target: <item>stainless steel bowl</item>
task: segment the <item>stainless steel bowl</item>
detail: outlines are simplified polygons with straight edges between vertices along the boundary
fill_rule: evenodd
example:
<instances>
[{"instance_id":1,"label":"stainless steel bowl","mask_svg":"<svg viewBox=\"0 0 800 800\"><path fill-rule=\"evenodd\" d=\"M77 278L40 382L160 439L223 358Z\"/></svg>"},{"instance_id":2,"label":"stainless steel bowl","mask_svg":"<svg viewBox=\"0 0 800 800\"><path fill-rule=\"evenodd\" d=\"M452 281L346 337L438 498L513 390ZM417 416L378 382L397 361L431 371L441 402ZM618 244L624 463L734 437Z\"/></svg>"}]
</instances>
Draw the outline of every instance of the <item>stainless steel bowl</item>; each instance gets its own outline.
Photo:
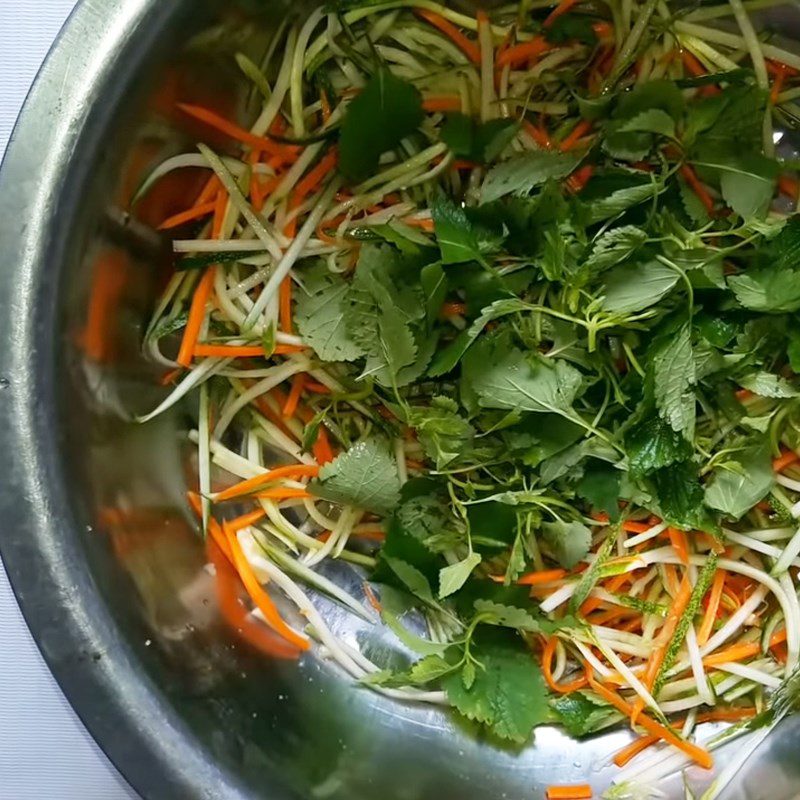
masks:
<instances>
[{"instance_id":1,"label":"stainless steel bowl","mask_svg":"<svg viewBox=\"0 0 800 800\"><path fill-rule=\"evenodd\" d=\"M355 686L314 655L298 664L266 661L232 639L221 622L202 550L182 501L190 452L180 442L181 418L137 428L124 421L128 412L149 407L159 391L139 349L143 323L169 259L167 244L146 225L126 217L124 204L143 173L166 154L190 146L196 134L170 111L176 98L201 99L207 92L244 104L220 31L235 32L238 47L254 47L286 6L270 1L85 0L72 18L39 77L11 142L0 180L0 342L0 445L7 465L0 487L3 526L0 548L26 618L51 669L90 731L134 787L145 797L169 800L312 797L336 800L522 799L542 797L545 784L590 781L600 790L612 777L607 757L630 737L622 730L577 744L557 729L539 729L534 743L520 750L498 747L442 712L392 702ZM800 723L789 720L749 762L728 797L783 800L800 796ZM386 647L378 630L349 630L366 647ZM100 283L111 311L87 300ZM675 798L684 794L679 779L662 787ZM690 771L691 780L702 785L709 777ZM717 763L737 757L735 744ZM358 581L357 574L342 572L338 579Z\"/></svg>"}]
</instances>

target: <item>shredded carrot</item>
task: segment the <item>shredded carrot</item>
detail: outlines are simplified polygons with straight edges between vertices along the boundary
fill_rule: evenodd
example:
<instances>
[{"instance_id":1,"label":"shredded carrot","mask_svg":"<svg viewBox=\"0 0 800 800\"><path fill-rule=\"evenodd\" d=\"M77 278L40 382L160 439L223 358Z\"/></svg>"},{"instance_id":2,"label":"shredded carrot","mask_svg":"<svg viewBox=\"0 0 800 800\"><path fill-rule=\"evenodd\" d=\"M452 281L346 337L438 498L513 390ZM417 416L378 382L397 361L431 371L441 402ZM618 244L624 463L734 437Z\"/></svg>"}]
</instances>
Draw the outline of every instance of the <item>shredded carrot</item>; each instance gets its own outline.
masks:
<instances>
[{"instance_id":1,"label":"shredded carrot","mask_svg":"<svg viewBox=\"0 0 800 800\"><path fill-rule=\"evenodd\" d=\"M669 526L668 531L668 537L673 548L683 564L688 565L689 561L689 553L687 537L684 531Z\"/></svg>"},{"instance_id":2,"label":"shredded carrot","mask_svg":"<svg viewBox=\"0 0 800 800\"><path fill-rule=\"evenodd\" d=\"M580 613L585 617L601 605L603 601L596 597L590 597L580 606ZM628 575L622 574L613 577L607 584L606 589L611 593L618 591L628 579Z\"/></svg>"},{"instance_id":3,"label":"shredded carrot","mask_svg":"<svg viewBox=\"0 0 800 800\"><path fill-rule=\"evenodd\" d=\"M592 787L588 784L581 784L579 785L551 785L546 788L546 796L547 800L590 800L593 795Z\"/></svg>"},{"instance_id":4,"label":"shredded carrot","mask_svg":"<svg viewBox=\"0 0 800 800\"><path fill-rule=\"evenodd\" d=\"M442 317L457 316L463 316L467 310L466 304L461 302L448 302L443 305L440 313Z\"/></svg>"},{"instance_id":5,"label":"shredded carrot","mask_svg":"<svg viewBox=\"0 0 800 800\"><path fill-rule=\"evenodd\" d=\"M430 96L424 99L422 105L424 111L431 113L462 112L462 101L460 96L456 95L437 95L435 96Z\"/></svg>"},{"instance_id":6,"label":"shredded carrot","mask_svg":"<svg viewBox=\"0 0 800 800\"><path fill-rule=\"evenodd\" d=\"M736 722L745 719L751 718L756 715L757 711L754 707L742 707L740 708L716 709L698 714L697 719L698 724L705 722L720 721Z\"/></svg>"},{"instance_id":7,"label":"shredded carrot","mask_svg":"<svg viewBox=\"0 0 800 800\"><path fill-rule=\"evenodd\" d=\"M646 735L638 738L617 752L613 759L613 763L620 768L624 766L637 755L655 743L659 741L659 737L654 735Z\"/></svg>"},{"instance_id":8,"label":"shredded carrot","mask_svg":"<svg viewBox=\"0 0 800 800\"><path fill-rule=\"evenodd\" d=\"M605 21L596 21L592 26L595 33L599 39L609 39L613 37L614 33L614 27L609 23Z\"/></svg>"},{"instance_id":9,"label":"shredded carrot","mask_svg":"<svg viewBox=\"0 0 800 800\"><path fill-rule=\"evenodd\" d=\"M338 152L335 148L331 148L325 155L297 184L295 188L295 194L301 201L318 188L320 183L328 174L334 170L338 162Z\"/></svg>"},{"instance_id":10,"label":"shredded carrot","mask_svg":"<svg viewBox=\"0 0 800 800\"><path fill-rule=\"evenodd\" d=\"M791 77L797 77L800 73L798 70L788 65L773 59L767 59L765 63L768 73L774 76L783 75Z\"/></svg>"},{"instance_id":11,"label":"shredded carrot","mask_svg":"<svg viewBox=\"0 0 800 800\"><path fill-rule=\"evenodd\" d=\"M211 238L216 239L221 238L223 224L228 204L228 194L222 189L218 192L215 204Z\"/></svg>"},{"instance_id":12,"label":"shredded carrot","mask_svg":"<svg viewBox=\"0 0 800 800\"><path fill-rule=\"evenodd\" d=\"M262 509L258 509L240 516L232 520L227 523L232 531L236 532L250 526L254 525L266 516L266 512Z\"/></svg>"},{"instance_id":13,"label":"shredded carrot","mask_svg":"<svg viewBox=\"0 0 800 800\"><path fill-rule=\"evenodd\" d=\"M572 9L580 0L561 0L558 4L543 22L543 27L547 28L553 24L558 18Z\"/></svg>"},{"instance_id":14,"label":"shredded carrot","mask_svg":"<svg viewBox=\"0 0 800 800\"><path fill-rule=\"evenodd\" d=\"M563 152L567 152L575 148L579 140L591 131L592 127L592 123L587 120L580 120L571 131L559 144L559 150Z\"/></svg>"},{"instance_id":15,"label":"shredded carrot","mask_svg":"<svg viewBox=\"0 0 800 800\"><path fill-rule=\"evenodd\" d=\"M781 193L797 201L797 200L800 195L800 185L796 179L786 175L778 177L778 188Z\"/></svg>"},{"instance_id":16,"label":"shredded carrot","mask_svg":"<svg viewBox=\"0 0 800 800\"><path fill-rule=\"evenodd\" d=\"M159 227L159 230L168 230L201 218L214 212L216 208L216 200L192 207L186 211L176 214L164 220Z\"/></svg>"},{"instance_id":17,"label":"shredded carrot","mask_svg":"<svg viewBox=\"0 0 800 800\"><path fill-rule=\"evenodd\" d=\"M551 636L546 642L543 652L542 659L542 673L549 687L555 692L565 694L576 691L587 685L588 681L586 675L581 676L565 684L560 684L555 681L552 674L552 664L557 642L557 636Z\"/></svg>"},{"instance_id":18,"label":"shredded carrot","mask_svg":"<svg viewBox=\"0 0 800 800\"><path fill-rule=\"evenodd\" d=\"M233 566L224 558L216 538L208 537L206 548L208 557L215 570L215 581L218 606L223 619L243 640L265 654L274 657L295 660L299 657L301 650L280 637L267 627L253 619L246 610L239 598L239 578ZM220 533L227 548L227 543L220 529Z\"/></svg>"},{"instance_id":19,"label":"shredded carrot","mask_svg":"<svg viewBox=\"0 0 800 800\"><path fill-rule=\"evenodd\" d=\"M234 531L229 528L227 524L223 524L223 528L232 552L236 568L243 583L252 600L264 616L266 622L274 631L301 650L305 651L310 648L309 641L287 625L280 615L275 605L267 593L262 587L244 553Z\"/></svg>"},{"instance_id":20,"label":"shredded carrot","mask_svg":"<svg viewBox=\"0 0 800 800\"><path fill-rule=\"evenodd\" d=\"M183 371L183 368L179 367L166 373L161 377L160 382L161 386L166 386L170 385L180 376Z\"/></svg>"},{"instance_id":21,"label":"shredded carrot","mask_svg":"<svg viewBox=\"0 0 800 800\"><path fill-rule=\"evenodd\" d=\"M670 729L658 723L645 714L639 714L637 724L652 735L657 736L686 754L704 768L709 769L713 766L713 760L710 754L705 749L683 739ZM589 683L594 691L624 715L630 717L634 709L621 697L594 679L591 669L589 666Z\"/></svg>"},{"instance_id":22,"label":"shredded carrot","mask_svg":"<svg viewBox=\"0 0 800 800\"><path fill-rule=\"evenodd\" d=\"M206 314L206 308L213 287L215 276L215 268L212 264L206 271L195 289L177 361L181 366L190 367L195 348Z\"/></svg>"},{"instance_id":23,"label":"shredded carrot","mask_svg":"<svg viewBox=\"0 0 800 800\"><path fill-rule=\"evenodd\" d=\"M681 49L680 53L683 64L686 70L694 77L701 77L706 75L707 71L697 57L689 51L684 49Z\"/></svg>"},{"instance_id":24,"label":"shredded carrot","mask_svg":"<svg viewBox=\"0 0 800 800\"><path fill-rule=\"evenodd\" d=\"M424 231L428 233L433 233L435 229L434 223L432 218L426 217L421 218L411 216L413 217L407 217L402 220L404 224ZM454 169L462 162L454 162L453 167Z\"/></svg>"},{"instance_id":25,"label":"shredded carrot","mask_svg":"<svg viewBox=\"0 0 800 800\"><path fill-rule=\"evenodd\" d=\"M295 414L303 392L305 387L305 382L306 378L304 373L300 373L295 375L292 381L292 386L282 412L285 418L292 418Z\"/></svg>"},{"instance_id":26,"label":"shredded carrot","mask_svg":"<svg viewBox=\"0 0 800 800\"><path fill-rule=\"evenodd\" d=\"M266 499L278 501L293 499L312 499L313 495L303 489L289 488L277 488L263 491L257 492L255 496L260 499Z\"/></svg>"},{"instance_id":27,"label":"shredded carrot","mask_svg":"<svg viewBox=\"0 0 800 800\"><path fill-rule=\"evenodd\" d=\"M759 643L753 642L733 646L716 652L702 659L703 666L712 667L729 662L736 662L750 657L759 653L761 648Z\"/></svg>"},{"instance_id":28,"label":"shredded carrot","mask_svg":"<svg viewBox=\"0 0 800 800\"><path fill-rule=\"evenodd\" d=\"M567 571L563 569L553 569L551 570L544 570L536 572L531 572L524 575L517 579L516 583L519 585L538 585L543 583L547 583L561 579L567 575Z\"/></svg>"},{"instance_id":29,"label":"shredded carrot","mask_svg":"<svg viewBox=\"0 0 800 800\"><path fill-rule=\"evenodd\" d=\"M466 37L456 26L440 15L427 9L415 8L414 13L435 27L452 41L467 57L473 64L480 65L481 61L481 56L480 49L477 43Z\"/></svg>"},{"instance_id":30,"label":"shredded carrot","mask_svg":"<svg viewBox=\"0 0 800 800\"><path fill-rule=\"evenodd\" d=\"M366 580L363 584L364 593L368 601L374 610L380 614L382 613L382 606L370 584Z\"/></svg>"},{"instance_id":31,"label":"shredded carrot","mask_svg":"<svg viewBox=\"0 0 800 800\"><path fill-rule=\"evenodd\" d=\"M255 492L270 483L285 478L297 479L303 477L316 477L319 473L319 467L315 465L294 464L276 468L259 476L242 481L215 495L214 502L222 502Z\"/></svg>"},{"instance_id":32,"label":"shredded carrot","mask_svg":"<svg viewBox=\"0 0 800 800\"><path fill-rule=\"evenodd\" d=\"M332 390L324 384L314 381L306 380L305 389L313 393L327 395L331 394Z\"/></svg>"},{"instance_id":33,"label":"shredded carrot","mask_svg":"<svg viewBox=\"0 0 800 800\"><path fill-rule=\"evenodd\" d=\"M316 441L312 447L312 452L318 464L323 465L333 461L335 456L330 444L326 429L321 426L318 430Z\"/></svg>"},{"instance_id":34,"label":"shredded carrot","mask_svg":"<svg viewBox=\"0 0 800 800\"><path fill-rule=\"evenodd\" d=\"M208 530L214 540L219 548L229 561L233 565L233 555L227 540L218 522L212 516L208 522ZM187 499L198 519L202 521L202 501L199 494L191 491L187 493Z\"/></svg>"},{"instance_id":35,"label":"shredded carrot","mask_svg":"<svg viewBox=\"0 0 800 800\"><path fill-rule=\"evenodd\" d=\"M354 531L351 533L351 537L380 542L384 541L386 537L385 533L381 530L375 529L376 530L367 529L359 532ZM324 542L328 541L332 535L332 531L325 531L316 537L319 541Z\"/></svg>"},{"instance_id":36,"label":"shredded carrot","mask_svg":"<svg viewBox=\"0 0 800 800\"><path fill-rule=\"evenodd\" d=\"M532 40L507 48L503 53L498 55L495 64L499 68L509 65L513 67L534 61L542 55L552 49L552 45L542 36L536 36Z\"/></svg>"},{"instance_id":37,"label":"shredded carrot","mask_svg":"<svg viewBox=\"0 0 800 800\"><path fill-rule=\"evenodd\" d=\"M771 104L773 105L777 104L780 93L781 93L786 76L786 72L783 70L779 70L776 75L771 86L770 95L769 95Z\"/></svg>"},{"instance_id":38,"label":"shredded carrot","mask_svg":"<svg viewBox=\"0 0 800 800\"><path fill-rule=\"evenodd\" d=\"M182 103L177 105L181 111L232 138L255 149L267 152L273 155L293 153L293 149L278 144L267 138L257 136L229 121L209 109L195 105Z\"/></svg>"},{"instance_id":39,"label":"shredded carrot","mask_svg":"<svg viewBox=\"0 0 800 800\"><path fill-rule=\"evenodd\" d=\"M622 529L626 532L639 534L647 531L654 526L648 522L640 522L632 520L625 520L622 524Z\"/></svg>"},{"instance_id":40,"label":"shredded carrot","mask_svg":"<svg viewBox=\"0 0 800 800\"><path fill-rule=\"evenodd\" d=\"M281 330L286 333L292 333L292 294L293 290L292 283L292 278L289 274L280 284L279 297L279 313Z\"/></svg>"},{"instance_id":41,"label":"shredded carrot","mask_svg":"<svg viewBox=\"0 0 800 800\"><path fill-rule=\"evenodd\" d=\"M216 174L213 174L204 187L196 199L193 207L197 207L213 201L222 187L219 179Z\"/></svg>"},{"instance_id":42,"label":"shredded carrot","mask_svg":"<svg viewBox=\"0 0 800 800\"><path fill-rule=\"evenodd\" d=\"M531 137L538 146L544 149L549 149L553 146L549 135L544 125L535 125L528 120L523 120L522 124L524 129Z\"/></svg>"},{"instance_id":43,"label":"shredded carrot","mask_svg":"<svg viewBox=\"0 0 800 800\"><path fill-rule=\"evenodd\" d=\"M788 467L796 463L800 458L796 452L792 450L784 450L780 456L772 461L773 470L777 472L781 472Z\"/></svg>"},{"instance_id":44,"label":"shredded carrot","mask_svg":"<svg viewBox=\"0 0 800 800\"><path fill-rule=\"evenodd\" d=\"M568 177L565 183L568 189L574 194L580 193L585 187L594 174L596 168L592 165L585 165L574 172Z\"/></svg>"},{"instance_id":45,"label":"shredded carrot","mask_svg":"<svg viewBox=\"0 0 800 800\"><path fill-rule=\"evenodd\" d=\"M257 357L267 357L268 355L263 347L259 345L244 345L240 346L197 344L194 349L194 357L236 358ZM297 345L281 345L274 347L273 354L283 355L305 351L304 347Z\"/></svg>"},{"instance_id":46,"label":"shredded carrot","mask_svg":"<svg viewBox=\"0 0 800 800\"><path fill-rule=\"evenodd\" d=\"M715 204L713 199L706 188L699 179L691 166L687 164L683 164L678 170L688 185L697 196L705 208L709 213L713 212Z\"/></svg>"},{"instance_id":47,"label":"shredded carrot","mask_svg":"<svg viewBox=\"0 0 800 800\"><path fill-rule=\"evenodd\" d=\"M704 645L710 637L717 615L727 574L725 570L718 569L715 574L709 594L709 599L706 611L697 634L697 641L700 646Z\"/></svg>"}]
</instances>

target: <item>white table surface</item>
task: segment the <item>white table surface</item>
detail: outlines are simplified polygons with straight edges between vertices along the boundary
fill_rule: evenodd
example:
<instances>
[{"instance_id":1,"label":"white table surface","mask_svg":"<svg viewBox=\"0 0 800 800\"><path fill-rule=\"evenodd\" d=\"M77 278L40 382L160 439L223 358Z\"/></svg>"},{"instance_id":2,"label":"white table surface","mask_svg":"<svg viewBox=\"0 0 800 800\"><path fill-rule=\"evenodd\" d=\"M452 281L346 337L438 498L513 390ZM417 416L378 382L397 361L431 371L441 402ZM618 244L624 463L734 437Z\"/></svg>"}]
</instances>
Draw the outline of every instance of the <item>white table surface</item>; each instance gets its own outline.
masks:
<instances>
[{"instance_id":1,"label":"white table surface","mask_svg":"<svg viewBox=\"0 0 800 800\"><path fill-rule=\"evenodd\" d=\"M133 800L138 796L129 788L91 738L65 699L48 670L26 627L9 585L5 571L0 563L0 800ZM76 0L0 0L0 156L4 151L16 117L39 66Z\"/></svg>"}]
</instances>

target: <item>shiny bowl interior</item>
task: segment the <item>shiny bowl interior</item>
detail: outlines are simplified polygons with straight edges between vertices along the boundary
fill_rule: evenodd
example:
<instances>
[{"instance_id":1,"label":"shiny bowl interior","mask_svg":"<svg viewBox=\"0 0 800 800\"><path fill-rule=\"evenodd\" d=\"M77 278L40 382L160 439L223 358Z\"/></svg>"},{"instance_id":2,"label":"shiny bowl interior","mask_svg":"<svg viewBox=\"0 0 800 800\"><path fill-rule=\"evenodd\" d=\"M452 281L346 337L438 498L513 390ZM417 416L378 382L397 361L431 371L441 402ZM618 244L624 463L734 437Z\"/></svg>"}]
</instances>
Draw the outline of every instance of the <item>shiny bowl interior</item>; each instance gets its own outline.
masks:
<instances>
[{"instance_id":1,"label":"shiny bowl interior","mask_svg":"<svg viewBox=\"0 0 800 800\"><path fill-rule=\"evenodd\" d=\"M0 493L5 522L0 549L27 619L50 666L83 720L132 785L146 798L329 798L333 800L507 799L542 798L545 784L590 781L600 791L611 779L608 757L631 737L620 730L576 744L558 729L540 728L533 743L519 750L497 745L440 711L400 704L359 688L313 654L297 663L266 660L235 639L222 624L203 550L183 497L192 475L191 449L181 436L187 421L180 413L144 427L128 423L131 413L151 408L161 394L156 371L141 356L140 341L150 306L171 264L169 245L149 224L180 208L195 174L174 181L174 205L144 206L133 218L126 213L127 202L144 174L164 157L191 148L200 132L174 112L175 100L219 103L244 111L249 98L230 57L237 48L257 53L286 9L279 1L85 0L68 23L31 96L3 165L0 194L0 236L5 256L0 276L0 442L7 462ZM800 723L790 720L751 758L727 798L786 800L800 796ZM355 627L343 614L335 624L363 648L391 647L379 630ZM114 295L113 314L90 301L99 282ZM678 779L662 787L672 798L685 796ZM344 567L336 579L357 584L362 576ZM710 776L690 770L692 784L705 785ZM717 759L720 766L736 756L736 744Z\"/></svg>"}]
</instances>

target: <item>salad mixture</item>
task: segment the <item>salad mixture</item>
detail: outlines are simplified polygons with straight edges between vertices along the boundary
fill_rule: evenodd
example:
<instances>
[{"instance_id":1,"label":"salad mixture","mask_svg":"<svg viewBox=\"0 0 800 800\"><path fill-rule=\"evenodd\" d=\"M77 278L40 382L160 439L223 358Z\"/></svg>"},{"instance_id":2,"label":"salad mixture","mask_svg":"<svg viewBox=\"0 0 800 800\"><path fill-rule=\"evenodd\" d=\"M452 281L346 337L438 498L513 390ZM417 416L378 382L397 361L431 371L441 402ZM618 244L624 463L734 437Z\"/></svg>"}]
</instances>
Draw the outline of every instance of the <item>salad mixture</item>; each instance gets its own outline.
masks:
<instances>
[{"instance_id":1,"label":"salad mixture","mask_svg":"<svg viewBox=\"0 0 800 800\"><path fill-rule=\"evenodd\" d=\"M798 703L800 518L800 221L791 129L800 122L800 58L750 15L781 3L769 0L674 4L661 0L522 2L469 16L428 0L342 1L282 25L259 63L242 53L236 60L259 100L257 117L234 121L209 108L183 104L181 111L226 146L171 157L151 174L138 196L154 191L163 175L187 167L207 169L207 184L184 212L162 223L175 237L176 267L146 333L146 353L165 368L169 394L142 422L189 398L199 486L189 494L215 567L222 613L241 637L273 657L294 658L313 647L366 688L401 700L450 706L500 739L524 744L540 724L560 724L576 738L623 723L638 736L613 759L623 769L608 796L622 797L692 763L710 769L715 746L751 730L745 755ZM403 661L377 664L331 628L313 602L320 592L368 622L381 620L402 645ZM363 578L363 592L352 594L330 579L330 561L349 562ZM589 797L590 788L551 786L549 797ZM716 797L734 774L726 767L703 797ZM735 723L709 739L706 721Z\"/></svg>"}]
</instances>

